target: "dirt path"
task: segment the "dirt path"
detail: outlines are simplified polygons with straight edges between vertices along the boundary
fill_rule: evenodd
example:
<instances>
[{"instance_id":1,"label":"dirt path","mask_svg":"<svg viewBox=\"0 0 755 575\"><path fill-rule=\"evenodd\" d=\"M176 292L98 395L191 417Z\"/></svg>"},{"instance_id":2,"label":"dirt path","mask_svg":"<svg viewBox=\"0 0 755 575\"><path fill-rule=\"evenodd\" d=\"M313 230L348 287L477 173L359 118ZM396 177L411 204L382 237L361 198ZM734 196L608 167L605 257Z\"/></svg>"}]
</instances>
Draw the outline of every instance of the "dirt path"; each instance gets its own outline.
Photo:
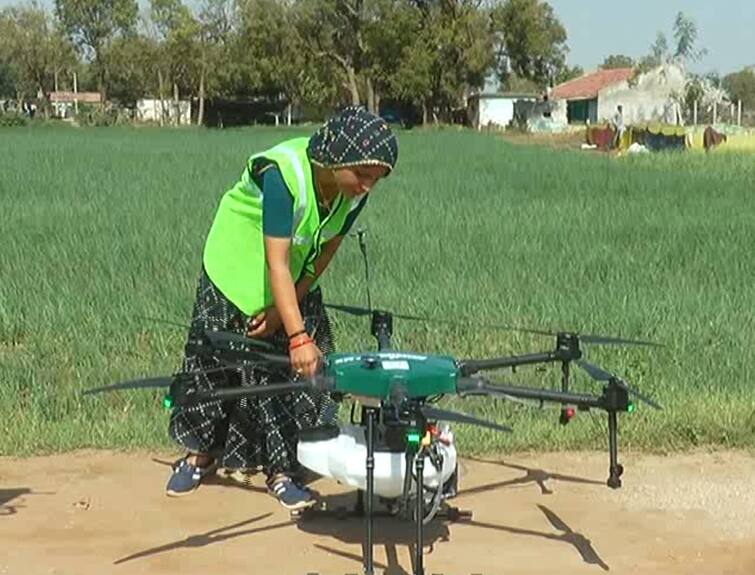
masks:
<instances>
[{"instance_id":1,"label":"dirt path","mask_svg":"<svg viewBox=\"0 0 755 575\"><path fill-rule=\"evenodd\" d=\"M436 523L427 528L425 556L426 574L460 575L473 573L491 575L563 573L567 574L628 573L755 575L755 456L728 453L657 457L624 454L624 488L616 492L605 487L607 457L602 454L515 455L498 462L463 461L462 493L453 503L474 513L471 523ZM0 574L205 574L336 575L361 572L361 520L313 519L293 524L287 513L257 487L244 488L214 480L189 497L170 499L163 495L170 455L81 452L70 455L24 459L0 458ZM410 550L414 529L396 519L377 520L375 558L381 574L402 575L413 573ZM334 506L352 499L339 485L321 479L312 485Z\"/></svg>"}]
</instances>

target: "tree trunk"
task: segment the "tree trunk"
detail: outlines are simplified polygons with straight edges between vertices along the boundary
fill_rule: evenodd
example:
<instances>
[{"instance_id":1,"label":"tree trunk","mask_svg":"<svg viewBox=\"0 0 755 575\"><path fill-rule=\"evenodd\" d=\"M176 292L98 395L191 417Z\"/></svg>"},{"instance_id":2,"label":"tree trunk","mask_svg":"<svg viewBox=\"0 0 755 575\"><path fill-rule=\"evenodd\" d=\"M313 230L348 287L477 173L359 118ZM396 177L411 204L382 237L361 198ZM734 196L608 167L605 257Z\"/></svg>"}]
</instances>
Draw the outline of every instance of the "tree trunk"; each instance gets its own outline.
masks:
<instances>
[{"instance_id":1,"label":"tree trunk","mask_svg":"<svg viewBox=\"0 0 755 575\"><path fill-rule=\"evenodd\" d=\"M197 121L197 125L199 126L203 125L204 115L205 89L205 70L203 66L200 76L199 95L198 94L199 100L198 106L199 105Z\"/></svg>"},{"instance_id":2,"label":"tree trunk","mask_svg":"<svg viewBox=\"0 0 755 575\"><path fill-rule=\"evenodd\" d=\"M348 66L347 70L348 82L351 94L352 104L353 105L357 106L361 104L361 100L360 96L357 82L356 73L353 66Z\"/></svg>"},{"instance_id":3,"label":"tree trunk","mask_svg":"<svg viewBox=\"0 0 755 575\"><path fill-rule=\"evenodd\" d=\"M102 72L98 76L98 91L100 95L100 106L103 107L105 106L106 98L106 93L104 79Z\"/></svg>"},{"instance_id":4,"label":"tree trunk","mask_svg":"<svg viewBox=\"0 0 755 575\"><path fill-rule=\"evenodd\" d=\"M173 85L174 112L175 114L174 125L179 126L180 124L180 106L179 91L177 83L174 80Z\"/></svg>"},{"instance_id":5,"label":"tree trunk","mask_svg":"<svg viewBox=\"0 0 755 575\"><path fill-rule=\"evenodd\" d=\"M291 126L292 122L292 102L289 102L287 106L286 115L287 119L286 121L288 126Z\"/></svg>"},{"instance_id":6,"label":"tree trunk","mask_svg":"<svg viewBox=\"0 0 755 575\"><path fill-rule=\"evenodd\" d=\"M368 111L372 113L376 113L375 97L375 93L373 84L369 76L366 80L367 104Z\"/></svg>"},{"instance_id":7,"label":"tree trunk","mask_svg":"<svg viewBox=\"0 0 755 575\"><path fill-rule=\"evenodd\" d=\"M96 49L95 58L95 65L97 69L97 73L98 91L100 95L100 106L104 108L106 101L107 96L105 86L105 72L104 67L101 62L100 55L100 49Z\"/></svg>"},{"instance_id":8,"label":"tree trunk","mask_svg":"<svg viewBox=\"0 0 755 575\"><path fill-rule=\"evenodd\" d=\"M427 125L428 119L428 112L427 105L426 101L422 101L422 123L423 127Z\"/></svg>"},{"instance_id":9,"label":"tree trunk","mask_svg":"<svg viewBox=\"0 0 755 575\"><path fill-rule=\"evenodd\" d=\"M159 114L159 124L162 128L164 125L164 107L165 109L164 100L164 81L162 72L158 67L157 71L158 77L158 87L160 107Z\"/></svg>"}]
</instances>

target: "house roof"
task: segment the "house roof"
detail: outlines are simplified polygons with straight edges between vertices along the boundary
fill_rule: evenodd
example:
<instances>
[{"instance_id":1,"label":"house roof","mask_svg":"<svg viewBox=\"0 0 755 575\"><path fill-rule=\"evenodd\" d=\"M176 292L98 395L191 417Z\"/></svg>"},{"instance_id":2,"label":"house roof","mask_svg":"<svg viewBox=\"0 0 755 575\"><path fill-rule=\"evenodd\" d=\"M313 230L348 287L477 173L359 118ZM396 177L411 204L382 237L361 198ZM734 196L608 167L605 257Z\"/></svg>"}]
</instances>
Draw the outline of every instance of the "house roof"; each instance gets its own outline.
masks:
<instances>
[{"instance_id":1,"label":"house roof","mask_svg":"<svg viewBox=\"0 0 755 575\"><path fill-rule=\"evenodd\" d=\"M472 94L469 98L492 99L510 99L514 100L523 99L538 99L540 96L536 94L530 93L495 92L481 92L483 93Z\"/></svg>"},{"instance_id":2,"label":"house roof","mask_svg":"<svg viewBox=\"0 0 755 575\"><path fill-rule=\"evenodd\" d=\"M68 91L62 91L54 92L55 91L49 93L49 98L51 102L73 102L76 100L83 103L99 103L101 99L99 92L80 92L76 93Z\"/></svg>"},{"instance_id":3,"label":"house roof","mask_svg":"<svg viewBox=\"0 0 755 575\"><path fill-rule=\"evenodd\" d=\"M594 98L598 96L598 92L605 87L627 80L633 75L633 68L617 68L601 70L588 74L561 84L555 87L552 91L550 97L553 100L564 100Z\"/></svg>"}]
</instances>

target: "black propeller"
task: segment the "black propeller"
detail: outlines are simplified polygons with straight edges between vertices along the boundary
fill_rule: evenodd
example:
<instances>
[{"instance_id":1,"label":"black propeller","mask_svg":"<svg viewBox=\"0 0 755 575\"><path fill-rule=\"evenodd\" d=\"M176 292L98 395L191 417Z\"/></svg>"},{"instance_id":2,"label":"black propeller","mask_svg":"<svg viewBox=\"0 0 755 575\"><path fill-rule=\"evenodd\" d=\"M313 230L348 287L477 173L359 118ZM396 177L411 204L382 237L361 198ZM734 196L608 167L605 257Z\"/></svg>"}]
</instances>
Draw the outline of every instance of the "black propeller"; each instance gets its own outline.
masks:
<instances>
[{"instance_id":1,"label":"black propeller","mask_svg":"<svg viewBox=\"0 0 755 575\"><path fill-rule=\"evenodd\" d=\"M192 402L219 399L227 400L247 397L279 395L299 391L329 391L334 389L335 381L333 377L316 376L310 379L281 382L274 382L260 385L226 388L221 388L193 393L188 400Z\"/></svg>"},{"instance_id":2,"label":"black propeller","mask_svg":"<svg viewBox=\"0 0 755 575\"><path fill-rule=\"evenodd\" d=\"M135 380L131 380L110 385L95 388L91 388L83 391L83 395L89 395L99 393L119 390L136 389L161 388L170 386L175 378L168 376L162 376Z\"/></svg>"},{"instance_id":3,"label":"black propeller","mask_svg":"<svg viewBox=\"0 0 755 575\"><path fill-rule=\"evenodd\" d=\"M274 352L278 351L275 346L268 342L259 339L251 338L241 334L225 331L205 331L205 335L210 342L215 345L220 344L236 343L243 344L248 346Z\"/></svg>"},{"instance_id":4,"label":"black propeller","mask_svg":"<svg viewBox=\"0 0 755 575\"><path fill-rule=\"evenodd\" d=\"M648 397L633 388L620 378L589 362L580 359L576 361L577 365L587 372L595 381L608 381L615 380L621 384L627 391L638 399L659 410L663 410L662 406L651 398Z\"/></svg>"},{"instance_id":5,"label":"black propeller","mask_svg":"<svg viewBox=\"0 0 755 575\"><path fill-rule=\"evenodd\" d=\"M258 339L248 337L234 332L205 330L204 334L212 344L232 342L239 343L273 352L277 350L271 343ZM137 316L139 319L156 322L166 325L183 328L187 331L191 329L191 326L170 320L146 316Z\"/></svg>"},{"instance_id":6,"label":"black propeller","mask_svg":"<svg viewBox=\"0 0 755 575\"><path fill-rule=\"evenodd\" d=\"M566 333L574 336L584 343L599 345L632 345L662 347L662 344L641 340L636 340L618 337L589 334L581 334L574 332L560 332L541 330L503 324L494 324L480 323L475 320L463 318L451 319L445 319L396 313L390 313L393 317L407 320L450 325L471 324L478 328L513 331L548 336L556 336ZM372 311L362 307L339 304L325 304L325 307L361 317L371 315Z\"/></svg>"},{"instance_id":7,"label":"black propeller","mask_svg":"<svg viewBox=\"0 0 755 575\"><path fill-rule=\"evenodd\" d=\"M507 426L488 421L464 414L446 410L425 406L421 406L420 410L423 416L428 419L450 421L478 426L487 428L503 432L511 432L513 429Z\"/></svg>"}]
</instances>

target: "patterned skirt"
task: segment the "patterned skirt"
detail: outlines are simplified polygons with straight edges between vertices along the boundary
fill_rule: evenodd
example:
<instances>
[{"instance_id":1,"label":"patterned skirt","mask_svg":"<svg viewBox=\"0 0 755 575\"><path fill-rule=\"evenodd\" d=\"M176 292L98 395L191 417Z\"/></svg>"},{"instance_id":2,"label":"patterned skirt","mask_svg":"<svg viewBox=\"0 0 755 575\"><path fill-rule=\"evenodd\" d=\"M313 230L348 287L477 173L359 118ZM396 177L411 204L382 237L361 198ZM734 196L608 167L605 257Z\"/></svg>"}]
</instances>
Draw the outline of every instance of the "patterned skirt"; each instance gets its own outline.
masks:
<instances>
[{"instance_id":1,"label":"patterned skirt","mask_svg":"<svg viewBox=\"0 0 755 575\"><path fill-rule=\"evenodd\" d=\"M295 392L271 397L212 401L184 407L176 407L171 415L169 427L170 436L188 451L213 455L221 467L251 471L262 470L269 475L281 472L292 473L297 472L296 448L299 429L331 423L336 417L337 405L328 394L315 392ZM218 370L221 366L217 359L194 353L196 343L203 340L206 331L229 331L244 335L249 318L225 297L202 269L181 374L191 375L188 385L200 390L209 390L222 387L251 386L288 380L289 367L274 366L267 362L246 361L237 368ZM321 291L317 289L306 296L300 306L306 329L324 354L335 350L330 322L323 305ZM283 354L288 354L288 339L282 329L268 340ZM239 351L245 348L239 344Z\"/></svg>"}]
</instances>

